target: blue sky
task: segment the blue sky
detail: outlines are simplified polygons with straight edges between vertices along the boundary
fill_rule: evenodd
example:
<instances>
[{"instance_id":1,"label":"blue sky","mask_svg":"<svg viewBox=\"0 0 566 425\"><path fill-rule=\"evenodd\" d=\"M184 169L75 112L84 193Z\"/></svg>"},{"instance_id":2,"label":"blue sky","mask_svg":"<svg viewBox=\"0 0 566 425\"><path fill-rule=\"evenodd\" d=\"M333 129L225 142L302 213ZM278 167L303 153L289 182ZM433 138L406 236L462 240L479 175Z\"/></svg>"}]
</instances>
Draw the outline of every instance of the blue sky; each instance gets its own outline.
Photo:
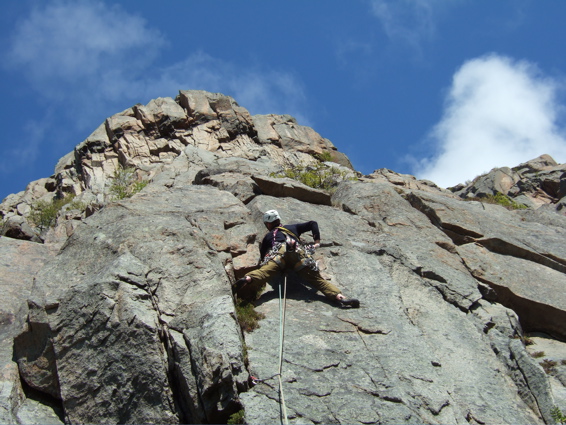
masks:
<instances>
[{"instance_id":1,"label":"blue sky","mask_svg":"<svg viewBox=\"0 0 566 425\"><path fill-rule=\"evenodd\" d=\"M138 103L144 104L157 97L175 97L180 89L201 89L230 95L253 114L292 114L301 124L311 126L350 158L355 168L366 174L382 167L432 180L444 188L470 179L497 166L513 166L547 152L561 163L566 162L566 2L562 0L294 0L279 1L107 0L64 1L4 0L0 17L0 55L1 131L0 142L0 199L25 189L28 182L51 175L58 160L86 138L105 118Z\"/></svg>"}]
</instances>

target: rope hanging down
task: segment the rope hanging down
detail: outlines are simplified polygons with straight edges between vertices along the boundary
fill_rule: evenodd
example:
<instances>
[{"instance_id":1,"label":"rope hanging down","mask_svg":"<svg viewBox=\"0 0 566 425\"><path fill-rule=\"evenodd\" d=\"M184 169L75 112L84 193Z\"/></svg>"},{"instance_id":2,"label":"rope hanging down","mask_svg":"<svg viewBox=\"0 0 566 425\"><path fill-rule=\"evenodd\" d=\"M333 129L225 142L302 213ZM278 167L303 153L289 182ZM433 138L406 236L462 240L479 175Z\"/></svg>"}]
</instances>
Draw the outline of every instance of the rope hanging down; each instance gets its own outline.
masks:
<instances>
[{"instance_id":1,"label":"rope hanging down","mask_svg":"<svg viewBox=\"0 0 566 425\"><path fill-rule=\"evenodd\" d=\"M281 296L281 285L279 285L279 301L280 323L280 342L279 365L279 370L278 372L279 382L280 397L281 413L284 425L288 425L288 420L286 406L283 392L282 377L283 351L284 335L285 325L286 303L287 273L286 275L285 273L283 295L283 299Z\"/></svg>"}]
</instances>

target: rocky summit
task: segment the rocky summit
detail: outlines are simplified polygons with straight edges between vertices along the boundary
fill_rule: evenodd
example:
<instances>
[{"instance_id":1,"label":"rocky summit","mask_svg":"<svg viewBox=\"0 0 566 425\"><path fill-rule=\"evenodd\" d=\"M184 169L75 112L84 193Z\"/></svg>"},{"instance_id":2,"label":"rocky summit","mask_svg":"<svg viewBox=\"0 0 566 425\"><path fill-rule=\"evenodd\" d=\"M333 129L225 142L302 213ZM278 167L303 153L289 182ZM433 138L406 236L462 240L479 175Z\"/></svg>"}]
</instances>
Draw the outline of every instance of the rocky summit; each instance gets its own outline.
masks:
<instances>
[{"instance_id":1,"label":"rocky summit","mask_svg":"<svg viewBox=\"0 0 566 425\"><path fill-rule=\"evenodd\" d=\"M498 168L468 183L449 189L383 168L362 176L330 141L287 115L252 115L228 96L200 91L181 91L176 99L162 97L111 116L57 164L53 175L30 183L24 192L8 196L0 205L2 236L0 240L0 365L0 423L27 424L86 423L234 423L353 424L357 423L524 424L561 422L566 411L566 168L545 155L514 168ZM235 281L257 266L263 233L262 213L276 208L286 224L317 220L323 236L315 255L322 275L361 303L360 309L342 309L302 282L293 272L269 285L251 307L259 319L256 327L244 326L245 314L231 289Z\"/></svg>"}]
</instances>

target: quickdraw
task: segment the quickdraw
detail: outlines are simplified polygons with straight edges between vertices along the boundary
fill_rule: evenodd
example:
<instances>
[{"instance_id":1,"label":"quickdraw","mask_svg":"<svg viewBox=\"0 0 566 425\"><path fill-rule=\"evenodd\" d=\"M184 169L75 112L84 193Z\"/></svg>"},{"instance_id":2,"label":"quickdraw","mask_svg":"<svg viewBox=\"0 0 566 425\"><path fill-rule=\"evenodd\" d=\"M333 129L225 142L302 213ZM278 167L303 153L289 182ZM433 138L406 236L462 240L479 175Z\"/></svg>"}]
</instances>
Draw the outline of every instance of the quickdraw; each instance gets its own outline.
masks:
<instances>
[{"instance_id":1,"label":"quickdraw","mask_svg":"<svg viewBox=\"0 0 566 425\"><path fill-rule=\"evenodd\" d=\"M307 244L301 245L297 248L298 251L302 249L303 250L302 257L302 262L304 267L308 267L314 271L319 271L318 265L317 261L313 257L315 250L314 246L311 244Z\"/></svg>"},{"instance_id":2,"label":"quickdraw","mask_svg":"<svg viewBox=\"0 0 566 425\"><path fill-rule=\"evenodd\" d=\"M273 260L277 262L276 259L279 256L283 254L280 251L283 244L284 243L278 242L276 242L270 250L265 256L263 260L260 262L260 266L266 265L269 261Z\"/></svg>"}]
</instances>

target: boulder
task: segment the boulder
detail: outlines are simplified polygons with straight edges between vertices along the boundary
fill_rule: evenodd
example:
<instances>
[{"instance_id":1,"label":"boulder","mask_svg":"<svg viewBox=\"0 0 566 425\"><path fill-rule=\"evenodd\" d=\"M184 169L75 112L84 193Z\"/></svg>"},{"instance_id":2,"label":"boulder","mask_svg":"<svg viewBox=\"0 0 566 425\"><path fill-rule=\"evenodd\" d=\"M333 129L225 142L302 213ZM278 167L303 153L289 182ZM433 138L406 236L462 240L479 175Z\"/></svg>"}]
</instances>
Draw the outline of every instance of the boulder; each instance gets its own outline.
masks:
<instances>
[{"instance_id":1,"label":"boulder","mask_svg":"<svg viewBox=\"0 0 566 425\"><path fill-rule=\"evenodd\" d=\"M185 110L171 98L159 98L151 100L147 105L135 105L134 112L136 116L144 125L146 132L153 132L157 138L167 136L173 138L176 129L188 128L188 118Z\"/></svg>"},{"instance_id":2,"label":"boulder","mask_svg":"<svg viewBox=\"0 0 566 425\"><path fill-rule=\"evenodd\" d=\"M331 196L327 192L318 189L312 188L295 180L288 178L274 178L263 176L254 175L252 177L253 181L257 184L262 193L270 196L279 197L289 197L305 201L314 204L327 205L331 205Z\"/></svg>"},{"instance_id":3,"label":"boulder","mask_svg":"<svg viewBox=\"0 0 566 425\"><path fill-rule=\"evenodd\" d=\"M347 156L337 150L330 140L323 138L316 132L312 128L299 125L295 119L288 115L271 115L257 115L253 116L253 122L257 130L259 142L263 144L273 144L284 149L288 152L301 152L316 156L330 155L332 161L353 170L353 167Z\"/></svg>"},{"instance_id":4,"label":"boulder","mask_svg":"<svg viewBox=\"0 0 566 425\"><path fill-rule=\"evenodd\" d=\"M41 243L43 240L38 232L33 229L28 223L26 219L22 216L12 216L7 219L4 223L1 230L1 235L10 238L18 239Z\"/></svg>"}]
</instances>

